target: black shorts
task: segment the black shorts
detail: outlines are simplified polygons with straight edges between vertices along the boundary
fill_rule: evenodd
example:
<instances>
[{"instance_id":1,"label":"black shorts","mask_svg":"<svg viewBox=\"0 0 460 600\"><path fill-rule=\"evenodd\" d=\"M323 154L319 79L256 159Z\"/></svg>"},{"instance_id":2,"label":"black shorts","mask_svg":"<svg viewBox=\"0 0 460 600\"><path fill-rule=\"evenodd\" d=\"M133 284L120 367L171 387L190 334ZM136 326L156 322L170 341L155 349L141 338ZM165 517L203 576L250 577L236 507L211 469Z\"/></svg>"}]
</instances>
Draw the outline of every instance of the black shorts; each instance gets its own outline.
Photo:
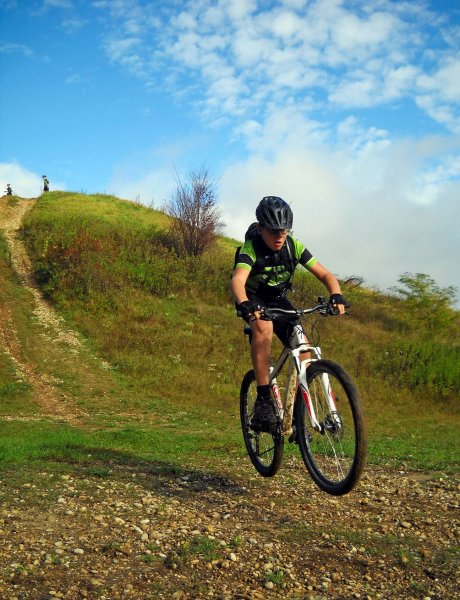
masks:
<instances>
[{"instance_id":1,"label":"black shorts","mask_svg":"<svg viewBox=\"0 0 460 600\"><path fill-rule=\"evenodd\" d=\"M292 323L282 319L273 321L273 328L274 332L280 340L286 347L289 343L292 333L293 327ZM290 301L286 298L276 299L265 299L252 295L248 295L249 300L256 302L262 306L269 308L280 308L288 310L294 309L294 307Z\"/></svg>"}]
</instances>

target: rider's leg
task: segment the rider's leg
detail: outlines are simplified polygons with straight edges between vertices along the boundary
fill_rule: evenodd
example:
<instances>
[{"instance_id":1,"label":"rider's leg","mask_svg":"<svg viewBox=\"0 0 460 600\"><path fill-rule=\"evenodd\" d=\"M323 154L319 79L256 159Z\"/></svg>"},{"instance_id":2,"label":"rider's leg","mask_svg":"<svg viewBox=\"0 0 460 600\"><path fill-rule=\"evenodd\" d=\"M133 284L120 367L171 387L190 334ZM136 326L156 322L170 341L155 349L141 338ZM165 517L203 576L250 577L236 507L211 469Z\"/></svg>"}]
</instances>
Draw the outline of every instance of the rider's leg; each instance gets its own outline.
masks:
<instances>
[{"instance_id":1,"label":"rider's leg","mask_svg":"<svg viewBox=\"0 0 460 600\"><path fill-rule=\"evenodd\" d=\"M256 431L261 431L270 432L277 422L274 406L270 396L270 389L269 380L271 348L273 333L273 325L271 321L266 321L259 319L251 322L252 333L251 352L251 356L257 383L257 396L254 406L254 410L251 422L251 427Z\"/></svg>"},{"instance_id":2,"label":"rider's leg","mask_svg":"<svg viewBox=\"0 0 460 600\"><path fill-rule=\"evenodd\" d=\"M251 357L258 386L269 385L270 361L273 333L273 322L259 319L251 322L252 334L251 353Z\"/></svg>"},{"instance_id":3,"label":"rider's leg","mask_svg":"<svg viewBox=\"0 0 460 600\"><path fill-rule=\"evenodd\" d=\"M293 325L287 321L279 320L274 322L274 332L285 346L289 345L293 329ZM294 307L290 301L286 298L284 298L277 303L277 307L285 309L293 309ZM311 359L311 354L308 350L307 352L300 352L300 362ZM304 331L303 331L303 340L306 345L310 345Z\"/></svg>"},{"instance_id":4,"label":"rider's leg","mask_svg":"<svg viewBox=\"0 0 460 600\"><path fill-rule=\"evenodd\" d=\"M305 351L307 352L301 352L300 355L300 361L302 362L306 360L310 360L311 358L311 352L309 351ZM309 345L309 342L304 332L304 341L306 345Z\"/></svg>"}]
</instances>

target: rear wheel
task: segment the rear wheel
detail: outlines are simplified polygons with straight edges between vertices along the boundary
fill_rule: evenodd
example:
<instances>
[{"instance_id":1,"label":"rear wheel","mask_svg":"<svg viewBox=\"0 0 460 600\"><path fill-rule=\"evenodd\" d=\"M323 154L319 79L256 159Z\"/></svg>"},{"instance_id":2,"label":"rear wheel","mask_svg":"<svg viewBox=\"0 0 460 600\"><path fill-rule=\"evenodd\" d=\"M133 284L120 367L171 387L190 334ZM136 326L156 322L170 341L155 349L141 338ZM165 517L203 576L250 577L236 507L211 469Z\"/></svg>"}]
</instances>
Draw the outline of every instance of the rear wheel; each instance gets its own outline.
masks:
<instances>
[{"instance_id":1,"label":"rear wheel","mask_svg":"<svg viewBox=\"0 0 460 600\"><path fill-rule=\"evenodd\" d=\"M240 414L242 430L245 443L248 454L255 468L262 476L269 477L275 475L279 469L281 464L283 452L283 440L281 423L273 433L261 432L255 431L251 429L250 424L254 411L254 405L257 395L257 385L254 373L251 369L244 377L241 385L240 396Z\"/></svg>"},{"instance_id":2,"label":"rear wheel","mask_svg":"<svg viewBox=\"0 0 460 600\"><path fill-rule=\"evenodd\" d=\"M295 406L296 435L302 457L311 476L317 485L326 492L333 495L342 495L350 492L357 483L364 467L367 443L365 425L358 391L344 369L334 362L326 360L319 360L310 364L307 370L307 382L312 403L321 431L312 428L305 400L299 385ZM331 410L328 400L329 393L334 399L337 410Z\"/></svg>"}]
</instances>

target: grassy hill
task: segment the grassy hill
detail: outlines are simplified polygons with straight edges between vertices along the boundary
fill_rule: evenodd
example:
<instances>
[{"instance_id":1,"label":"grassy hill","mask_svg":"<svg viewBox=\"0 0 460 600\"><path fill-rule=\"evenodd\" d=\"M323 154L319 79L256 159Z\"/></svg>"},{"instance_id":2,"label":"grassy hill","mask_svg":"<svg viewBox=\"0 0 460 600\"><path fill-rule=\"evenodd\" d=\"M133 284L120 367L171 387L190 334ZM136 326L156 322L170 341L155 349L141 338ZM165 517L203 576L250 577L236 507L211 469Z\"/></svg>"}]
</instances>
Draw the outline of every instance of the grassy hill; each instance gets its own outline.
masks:
<instances>
[{"instance_id":1,"label":"grassy hill","mask_svg":"<svg viewBox=\"0 0 460 600\"><path fill-rule=\"evenodd\" d=\"M239 382L250 366L249 352L227 288L237 241L223 238L200 259L178 259L167 243L168 218L163 213L109 196L53 192L39 198L23 223L22 233L41 289L60 314L84 339L87 347L111 366L101 370L85 355L55 362L55 375L88 417L85 427L76 430L64 424L9 425L11 443L4 441L1 449L9 461L69 456L81 461L91 448L91 452L117 452L166 461L179 467L192 463L218 469L231 467L236 457L245 456L239 429L238 402ZM427 340L424 330L417 326L407 304L397 298L351 283L343 290L353 304L350 317L322 320L318 323L324 355L345 365L361 391L369 428L369 462L448 471L458 468L458 393L460 388L458 318L449 332ZM2 356L0 410L6 415L18 412L17 397L34 413L20 384L12 384L8 357ZM324 290L308 273L297 273L293 300L308 305ZM3 302L21 293L8 265L8 253L2 244ZM22 317L25 329L30 318L25 308ZM38 366L41 348L35 348ZM22 447L22 456L13 447Z\"/></svg>"}]
</instances>

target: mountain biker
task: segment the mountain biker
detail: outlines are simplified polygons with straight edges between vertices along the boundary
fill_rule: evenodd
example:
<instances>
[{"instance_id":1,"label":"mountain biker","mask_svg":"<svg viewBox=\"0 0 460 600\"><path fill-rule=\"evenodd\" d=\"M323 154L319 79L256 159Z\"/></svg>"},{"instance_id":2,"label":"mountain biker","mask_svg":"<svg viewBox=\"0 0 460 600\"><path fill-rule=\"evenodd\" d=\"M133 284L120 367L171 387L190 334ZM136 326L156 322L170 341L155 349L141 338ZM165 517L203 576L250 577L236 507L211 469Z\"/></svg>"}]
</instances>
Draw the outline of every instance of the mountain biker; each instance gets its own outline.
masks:
<instances>
[{"instance_id":1,"label":"mountain biker","mask_svg":"<svg viewBox=\"0 0 460 600\"><path fill-rule=\"evenodd\" d=\"M43 182L43 190L44 192L48 192L49 190L49 183L50 183L46 175L44 175L42 176Z\"/></svg>"},{"instance_id":2,"label":"mountain biker","mask_svg":"<svg viewBox=\"0 0 460 600\"><path fill-rule=\"evenodd\" d=\"M291 236L289 232L293 223L293 214L289 205L281 198L274 196L268 196L261 199L256 211L256 234L246 241L240 249L236 259L231 281L231 289L239 314L252 328L251 357L257 383L257 394L251 426L255 430L270 431L276 423L276 415L270 395L269 374L273 331L284 344L288 344L292 325L284 321L273 321L265 319L260 312L261 307L292 309L294 305L285 297L290 287L295 264L300 264L324 284L330 295L330 302L340 315L345 313L345 302L337 278L310 253L301 242Z\"/></svg>"},{"instance_id":3,"label":"mountain biker","mask_svg":"<svg viewBox=\"0 0 460 600\"><path fill-rule=\"evenodd\" d=\"M8 182L7 186L6 193L8 195L13 195L12 189L10 184Z\"/></svg>"}]
</instances>

